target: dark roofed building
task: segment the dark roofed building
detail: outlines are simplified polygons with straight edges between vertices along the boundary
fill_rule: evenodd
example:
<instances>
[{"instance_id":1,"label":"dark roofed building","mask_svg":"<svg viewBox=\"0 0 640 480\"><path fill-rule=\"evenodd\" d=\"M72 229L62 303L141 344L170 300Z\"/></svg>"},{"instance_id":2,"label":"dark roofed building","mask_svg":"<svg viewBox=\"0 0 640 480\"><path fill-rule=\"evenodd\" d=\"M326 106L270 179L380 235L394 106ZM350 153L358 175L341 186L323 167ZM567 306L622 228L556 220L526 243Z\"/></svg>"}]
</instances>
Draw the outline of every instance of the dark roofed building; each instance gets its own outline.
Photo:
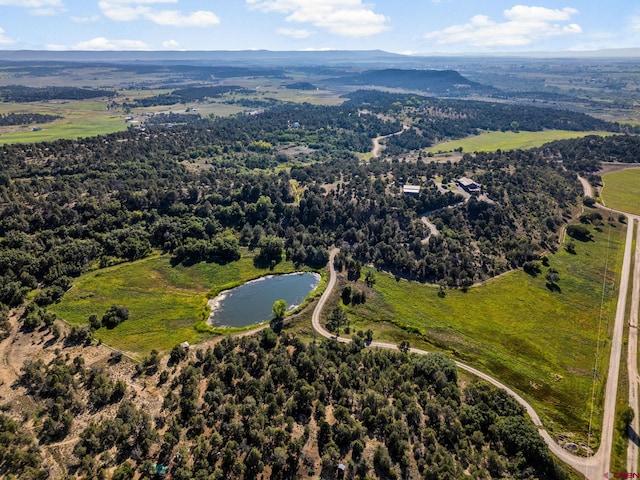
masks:
<instances>
[{"instance_id":1,"label":"dark roofed building","mask_svg":"<svg viewBox=\"0 0 640 480\"><path fill-rule=\"evenodd\" d=\"M462 177L455 182L462 188L466 191L471 194L479 194L483 191L480 185L474 181L466 177Z\"/></svg>"}]
</instances>

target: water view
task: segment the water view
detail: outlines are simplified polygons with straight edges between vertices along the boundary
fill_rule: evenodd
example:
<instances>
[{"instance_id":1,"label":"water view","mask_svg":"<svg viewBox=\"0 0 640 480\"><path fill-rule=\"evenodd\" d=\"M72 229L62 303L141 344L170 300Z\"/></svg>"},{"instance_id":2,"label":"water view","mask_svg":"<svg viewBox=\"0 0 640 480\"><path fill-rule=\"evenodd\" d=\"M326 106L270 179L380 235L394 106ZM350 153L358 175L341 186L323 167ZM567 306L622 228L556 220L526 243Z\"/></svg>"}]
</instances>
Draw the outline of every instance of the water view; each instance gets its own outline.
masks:
<instances>
[{"instance_id":1,"label":"water view","mask_svg":"<svg viewBox=\"0 0 640 480\"><path fill-rule=\"evenodd\" d=\"M272 307L275 300L284 299L287 303L288 309L294 308L302 302L310 292L317 287L321 276L316 273L298 272L285 275L269 275L246 283L236 288L222 292L208 303L211 308L211 312L207 323L213 326L238 327L243 327L267 321L272 318Z\"/></svg>"}]
</instances>

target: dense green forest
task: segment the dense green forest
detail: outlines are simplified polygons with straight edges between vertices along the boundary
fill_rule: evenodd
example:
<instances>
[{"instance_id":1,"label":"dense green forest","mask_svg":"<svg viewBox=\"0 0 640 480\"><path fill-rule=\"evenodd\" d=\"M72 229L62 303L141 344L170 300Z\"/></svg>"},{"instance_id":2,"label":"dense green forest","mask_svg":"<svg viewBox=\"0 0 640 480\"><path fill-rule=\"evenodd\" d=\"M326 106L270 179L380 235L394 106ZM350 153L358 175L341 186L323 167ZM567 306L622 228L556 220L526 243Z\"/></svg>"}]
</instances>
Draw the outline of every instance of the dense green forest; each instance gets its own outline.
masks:
<instances>
[{"instance_id":1,"label":"dense green forest","mask_svg":"<svg viewBox=\"0 0 640 480\"><path fill-rule=\"evenodd\" d=\"M206 86L208 87L196 86L177 89L170 92L170 93L143 98L137 100L133 103L129 103L125 102L122 106L131 108L136 107L146 107L160 105L169 105L199 101L203 101L213 98L220 98L229 93L252 93L252 91L242 87L230 85L226 86Z\"/></svg>"},{"instance_id":2,"label":"dense green forest","mask_svg":"<svg viewBox=\"0 0 640 480\"><path fill-rule=\"evenodd\" d=\"M174 263L235 262L244 249L255 250L256 262L274 266L285 257L297 265L325 266L331 246L342 249L337 262L352 274L366 264L413 279L464 288L495 275L524 266L559 247L559 231L576 212L582 192L577 173L594 176L603 161L637 162L640 141L631 128L568 111L367 91L359 91L339 106L281 104L257 113L218 119L179 114L157 115L143 127L100 137L0 146L0 330L8 330L9 308L29 304L17 312L22 331L62 334L47 306L62 298L75 278L86 271L143 258L157 250L171 256ZM359 334L349 346L332 341L305 345L300 339L266 330L254 337L221 340L214 346L189 353L179 346L172 351L167 369L155 350L129 378L111 376L108 368L85 366L84 358L57 352L53 361L28 360L17 383L37 405L34 432L20 431L9 417L0 415L0 473L25 478L46 478L41 451L52 443L79 437L66 464L71 475L88 478L107 478L106 468L113 468L112 478L132 478L167 465L173 478L296 478L318 474L333 477L342 463L349 478L458 478L468 472L477 477L565 478L518 404L505 393L477 383L459 387L454 363L440 355L419 356L367 349ZM535 131L546 128L612 131L621 135L567 140L526 151L463 153L458 161L436 160L421 150L439 140L465 137L482 129ZM163 412L153 419L135 400L137 382L155 386L163 397ZM470 177L482 186L482 196L468 196L454 185L460 177ZM90 330L73 328L63 340L68 348L90 341ZM374 137L391 135L380 157L369 155ZM116 305L107 320L116 323L127 313ZM185 89L185 95L215 95L224 91ZM96 418L82 430L74 420L82 415ZM405 183L420 186L417 196L402 193ZM115 351L109 363L125 362Z\"/></svg>"},{"instance_id":3,"label":"dense green forest","mask_svg":"<svg viewBox=\"0 0 640 480\"><path fill-rule=\"evenodd\" d=\"M0 114L0 126L9 126L24 125L32 123L47 123L62 118L56 115L25 113L9 113L7 114Z\"/></svg>"},{"instance_id":4,"label":"dense green forest","mask_svg":"<svg viewBox=\"0 0 640 480\"><path fill-rule=\"evenodd\" d=\"M73 87L57 87L53 86L37 88L20 85L8 85L0 87L0 99L4 102L18 102L16 103L55 100L78 100L105 97L112 97L117 93L114 91Z\"/></svg>"},{"instance_id":5,"label":"dense green forest","mask_svg":"<svg viewBox=\"0 0 640 480\"><path fill-rule=\"evenodd\" d=\"M372 138L401 130L401 122L388 114L389 106L419 122L428 122L439 137L466 135L467 128L450 133L447 126L455 111L479 124L491 118L478 102L437 103L437 110L448 115L434 115L433 98L362 92L343 106L282 105L258 114L211 120L190 116L191 124L169 126L160 125L96 138L26 145L7 145L0 147L0 237L0 302L12 306L20 304L29 290L44 287L36 300L42 305L58 300L75 276L90 268L143 257L158 248L180 259L226 261L237 257L239 247L258 248L270 238L283 238L287 257L299 264L324 265L330 245L340 245L353 260L423 280L461 287L522 265L558 245L557 234L582 192L575 175L613 157L635 162L638 138L629 136L565 141L535 150L465 155L460 163L431 162L428 156L419 155L417 161L400 161L389 154L363 163L353 153L369 151ZM495 128L518 121L521 128L538 128L541 121L559 126L618 130L622 127L576 113L530 108L496 114ZM436 185L436 177L444 184L466 175L481 183L487 197L461 202L461 196ZM280 150L293 145L307 148L308 153L294 161ZM441 234L430 236L419 217L428 212ZM402 195L400 184L411 183L423 186L417 196ZM416 146L398 141L392 149L408 152ZM576 162L575 152L590 151ZM413 133L423 137L426 129Z\"/></svg>"},{"instance_id":6,"label":"dense green forest","mask_svg":"<svg viewBox=\"0 0 640 480\"><path fill-rule=\"evenodd\" d=\"M253 337L238 339L225 338L214 346L188 353L178 345L171 353L168 368L153 354L138 367L133 379L113 380L104 369L85 367L83 357L56 356L51 362L26 361L19 381L42 408L36 433L40 446L65 439L73 431L79 438L65 463L70 474L86 478L107 478L106 469L116 467L111 478L130 479L137 472L149 479L159 469L168 468L173 480L232 478L300 478L320 475L324 478L402 478L455 479L469 473L475 478L568 478L566 472L556 464L533 425L525 418L523 408L506 393L481 383L469 383L460 391L455 364L439 353L422 356L366 348L363 336L356 335L350 345L329 341L307 345L292 335L279 336L270 328ZM39 447L9 419L1 415L3 459L13 458L17 451L25 452L20 466L10 461L0 463L0 472L27 478L46 478L38 455ZM164 396L161 412L154 418L133 402L129 382L157 384ZM93 420L82 431L74 431L74 418L91 412ZM111 363L123 361L114 353Z\"/></svg>"}]
</instances>

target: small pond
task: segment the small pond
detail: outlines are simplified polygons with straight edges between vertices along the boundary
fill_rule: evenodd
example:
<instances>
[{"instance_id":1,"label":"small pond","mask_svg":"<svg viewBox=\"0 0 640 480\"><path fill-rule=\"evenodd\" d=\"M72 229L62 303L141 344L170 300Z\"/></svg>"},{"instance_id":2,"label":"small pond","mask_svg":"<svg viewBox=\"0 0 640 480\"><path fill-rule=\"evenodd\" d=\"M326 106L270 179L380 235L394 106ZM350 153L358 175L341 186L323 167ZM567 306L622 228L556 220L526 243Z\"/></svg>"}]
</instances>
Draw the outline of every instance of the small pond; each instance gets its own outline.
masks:
<instances>
[{"instance_id":1,"label":"small pond","mask_svg":"<svg viewBox=\"0 0 640 480\"><path fill-rule=\"evenodd\" d=\"M281 299L285 300L289 309L296 308L317 286L321 277L316 273L298 272L284 275L271 275L250 281L236 288L222 292L208 302L211 312L207 323L212 326L243 327L267 321L272 318L272 308L275 301Z\"/></svg>"}]
</instances>

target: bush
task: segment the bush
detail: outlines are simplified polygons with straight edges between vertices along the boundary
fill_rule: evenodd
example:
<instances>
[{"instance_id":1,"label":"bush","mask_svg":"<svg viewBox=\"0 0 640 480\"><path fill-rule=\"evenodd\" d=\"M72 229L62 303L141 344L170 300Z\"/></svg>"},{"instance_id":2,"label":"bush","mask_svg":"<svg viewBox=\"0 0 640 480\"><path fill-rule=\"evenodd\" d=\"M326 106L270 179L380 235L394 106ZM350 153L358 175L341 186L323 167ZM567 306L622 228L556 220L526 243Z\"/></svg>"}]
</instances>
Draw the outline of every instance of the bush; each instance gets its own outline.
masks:
<instances>
[{"instance_id":1,"label":"bush","mask_svg":"<svg viewBox=\"0 0 640 480\"><path fill-rule=\"evenodd\" d=\"M592 238L592 234L586 226L577 224L572 224L567 227L567 234L571 237L581 241L590 241Z\"/></svg>"},{"instance_id":2,"label":"bush","mask_svg":"<svg viewBox=\"0 0 640 480\"><path fill-rule=\"evenodd\" d=\"M126 307L119 305L112 305L102 317L102 325L109 329L115 328L119 324L128 319L129 315L129 311Z\"/></svg>"}]
</instances>

